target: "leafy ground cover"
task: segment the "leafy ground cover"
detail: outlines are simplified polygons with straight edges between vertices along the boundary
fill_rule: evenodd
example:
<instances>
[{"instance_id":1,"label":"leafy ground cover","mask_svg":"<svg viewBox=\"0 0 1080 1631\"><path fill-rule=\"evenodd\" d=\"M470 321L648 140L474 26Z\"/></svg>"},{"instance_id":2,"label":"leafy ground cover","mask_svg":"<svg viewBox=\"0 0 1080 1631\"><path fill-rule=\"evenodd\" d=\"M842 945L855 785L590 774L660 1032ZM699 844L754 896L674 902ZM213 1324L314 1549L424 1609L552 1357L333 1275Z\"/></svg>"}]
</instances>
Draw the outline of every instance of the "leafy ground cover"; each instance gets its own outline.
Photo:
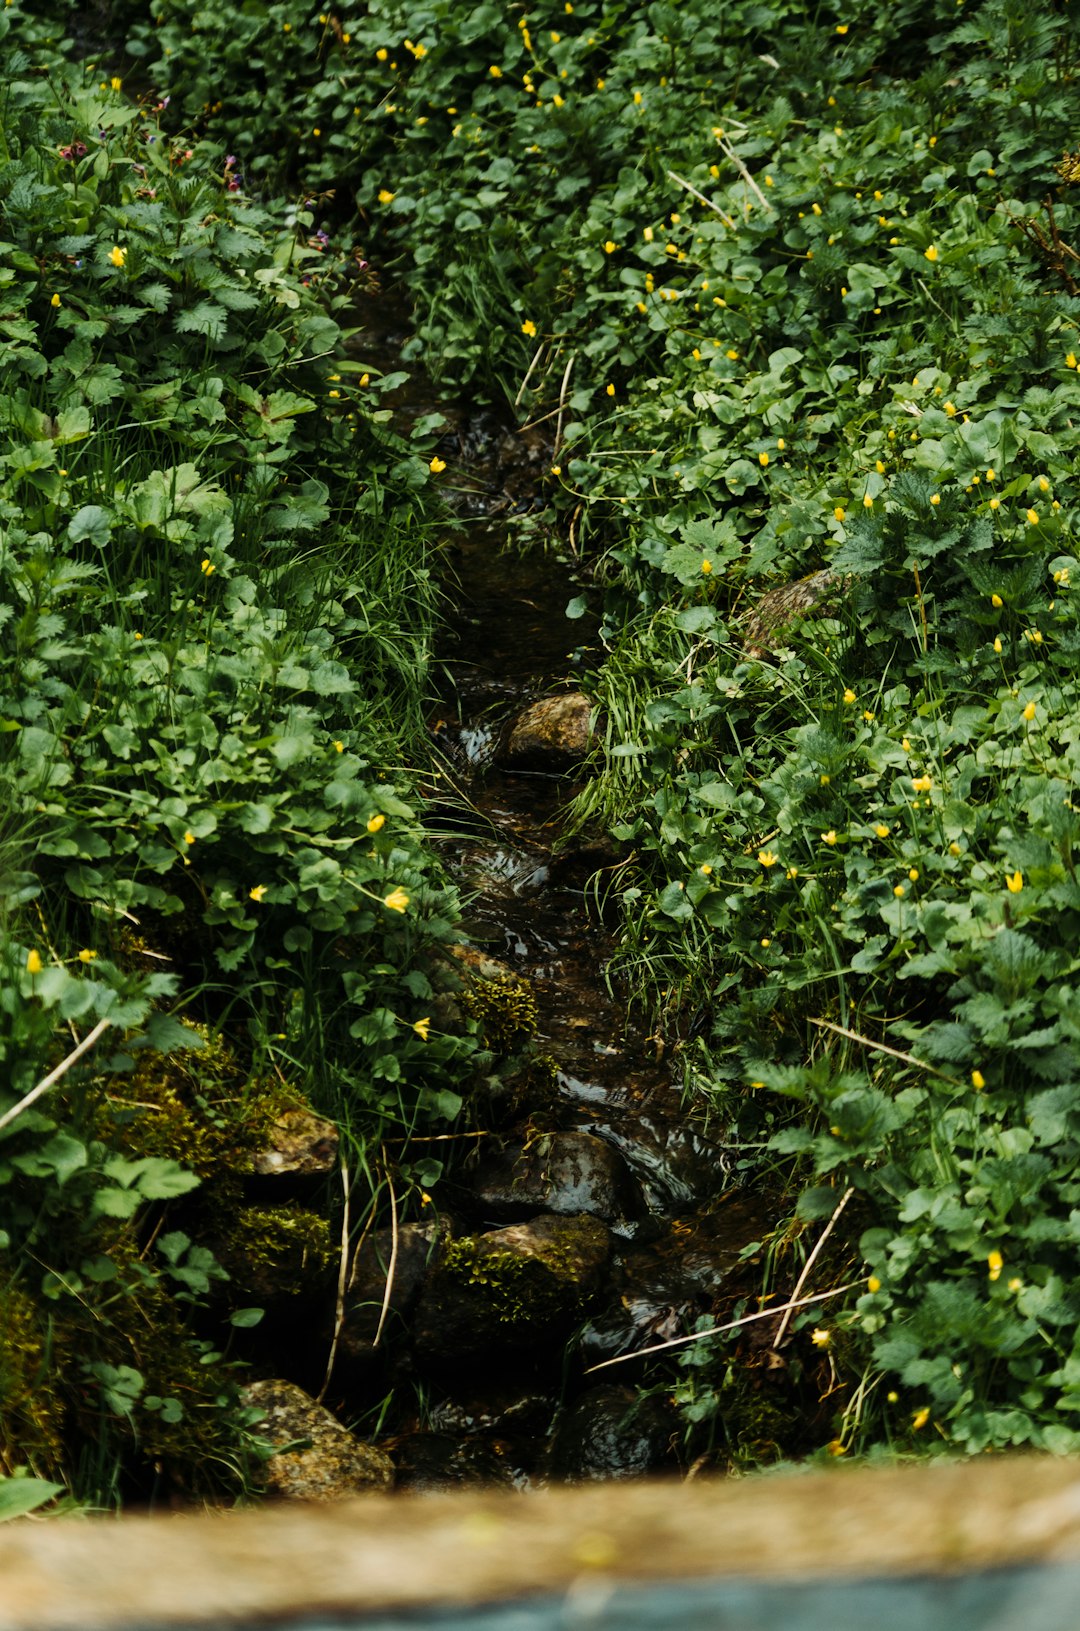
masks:
<instances>
[{"instance_id":1,"label":"leafy ground cover","mask_svg":"<svg viewBox=\"0 0 1080 1631\"><path fill-rule=\"evenodd\" d=\"M319 979L345 912L341 862L373 809L396 822L347 735L332 679L356 630L334 560L292 546L336 488L327 471L386 469L393 503L415 503L425 460L395 452L324 358L336 344L296 274L325 264L283 205L247 203L249 190L321 199L327 225L349 217L410 286L424 365L503 395L558 426L549 503L593 566L607 649L592 681L607 733L603 760L577 814L625 844L626 863L596 885L622 923L621 977L681 1041L689 1083L795 1211L768 1249L797 1263L849 1195L806 1289L851 1288L800 1316L795 1359L837 1405L826 1455L889 1446L971 1451L1027 1443L1061 1451L1077 1447L1077 1133L1076 628L1077 212L1075 207L1076 5L930 0L823 12L800 5L396 4L317 12L289 1L236 7L116 6L109 69L147 88L140 108L88 68L43 141L26 188L53 187L34 219L64 222L53 263L23 241L8 253L17 344L46 363L22 388L35 412L97 411L85 375L145 451L131 461L115 432L108 472L74 491L75 460L34 420L22 437L57 457L18 476L19 527L56 538L104 609L80 637L96 671L160 675L150 720L126 710L121 741L152 793L135 815L146 860L77 849L56 856L73 923L109 890L161 911L208 847L207 921L262 995L285 979L261 927L269 903ZM184 752L216 684L226 713L245 683L258 695L214 728L223 744L254 708L256 740L299 741L244 780L242 816L196 798ZM395 943L414 923L380 915L380 890L422 894L422 850L377 848L356 928ZM722 1432L732 1355L702 1343L676 1381L690 1419ZM143 513L167 550L145 551L145 588L108 576L114 536L138 543ZM267 344L284 400L275 413L242 396L243 359ZM816 603L772 629L755 609L775 587L812 576ZM165 629L177 617L202 655L178 709ZM38 130L56 89L14 77L8 100ZM236 678L235 654L253 623L271 644L263 678ZM80 717L78 745L41 754L62 778L73 752L104 756L108 740ZM314 608L297 653L273 643L281 606ZM61 6L22 29L56 52L74 15ZM204 346L190 389L176 385L176 326ZM111 315L71 354L81 288ZM118 360L123 325L146 337L136 379ZM290 661L305 673L283 713L269 683ZM299 863L277 796L307 810ZM26 724L61 741L51 689ZM146 198L165 159L168 234ZM80 832L117 826L111 803L82 812ZM332 568L341 624L309 584ZM415 1012L393 994L379 1012Z\"/></svg>"},{"instance_id":2,"label":"leafy ground cover","mask_svg":"<svg viewBox=\"0 0 1080 1631\"><path fill-rule=\"evenodd\" d=\"M125 1477L144 1492L156 1461L183 1488L240 1487L251 1469L251 1441L225 1353L191 1314L226 1277L208 1248L161 1222L162 1203L199 1185L199 1161L178 1137L241 1144L269 1085L293 1083L348 1130L347 1162L370 1189L381 1138L394 1135L408 1181L410 1133L458 1113L456 1085L476 1043L430 1031L431 977L440 947L456 937L457 901L427 847L402 766L420 734L434 591L428 560L430 456L394 436L374 382L349 363L339 319L354 267L298 203L252 199L225 151L170 136L154 103L125 96L119 77L56 54L46 21L0 15L5 61L0 415L0 780L3 786L0 1161L0 1469L28 1463L83 1498L111 1500ZM178 1116L176 1151L157 1126L171 1105ZM173 1098L144 1103L154 1072ZM231 1303L239 1326L259 1317Z\"/></svg>"}]
</instances>

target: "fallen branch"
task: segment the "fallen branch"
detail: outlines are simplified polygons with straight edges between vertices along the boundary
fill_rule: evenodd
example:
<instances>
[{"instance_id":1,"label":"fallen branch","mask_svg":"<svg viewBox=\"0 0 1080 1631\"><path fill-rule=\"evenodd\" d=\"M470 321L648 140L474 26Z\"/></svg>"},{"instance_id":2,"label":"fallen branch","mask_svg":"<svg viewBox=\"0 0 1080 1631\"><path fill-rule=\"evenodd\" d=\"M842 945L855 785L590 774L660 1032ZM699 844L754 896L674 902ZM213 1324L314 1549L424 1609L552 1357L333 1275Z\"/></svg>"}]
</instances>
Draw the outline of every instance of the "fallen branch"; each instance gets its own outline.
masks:
<instances>
[{"instance_id":1,"label":"fallen branch","mask_svg":"<svg viewBox=\"0 0 1080 1631\"><path fill-rule=\"evenodd\" d=\"M100 1021L54 1069L26 1095L0 1117L0 1131L2 1131L60 1080L75 1063L92 1048L112 1022L107 1018Z\"/></svg>"},{"instance_id":2,"label":"fallen branch","mask_svg":"<svg viewBox=\"0 0 1080 1631\"><path fill-rule=\"evenodd\" d=\"M788 1310L812 1305L845 1293L861 1283L857 1281L785 1305L744 1316L732 1322L644 1348L603 1361L587 1369L586 1374L663 1351L690 1344L709 1337L738 1329L745 1325L762 1319L771 1318Z\"/></svg>"}]
</instances>

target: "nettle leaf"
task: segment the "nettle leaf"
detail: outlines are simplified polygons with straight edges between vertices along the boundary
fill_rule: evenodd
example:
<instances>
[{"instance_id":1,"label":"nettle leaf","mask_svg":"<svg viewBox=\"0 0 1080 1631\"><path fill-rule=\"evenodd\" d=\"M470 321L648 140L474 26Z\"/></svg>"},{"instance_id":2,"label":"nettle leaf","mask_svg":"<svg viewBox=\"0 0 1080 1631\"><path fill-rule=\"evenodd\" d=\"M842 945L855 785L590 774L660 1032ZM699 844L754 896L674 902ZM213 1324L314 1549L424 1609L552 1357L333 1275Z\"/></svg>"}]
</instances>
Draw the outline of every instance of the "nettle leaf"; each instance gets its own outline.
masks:
<instances>
[{"instance_id":1,"label":"nettle leaf","mask_svg":"<svg viewBox=\"0 0 1080 1631\"><path fill-rule=\"evenodd\" d=\"M212 301L201 301L194 307L179 313L174 317L173 326L177 332L194 332L216 341L221 339L227 331L228 315L222 306Z\"/></svg>"}]
</instances>

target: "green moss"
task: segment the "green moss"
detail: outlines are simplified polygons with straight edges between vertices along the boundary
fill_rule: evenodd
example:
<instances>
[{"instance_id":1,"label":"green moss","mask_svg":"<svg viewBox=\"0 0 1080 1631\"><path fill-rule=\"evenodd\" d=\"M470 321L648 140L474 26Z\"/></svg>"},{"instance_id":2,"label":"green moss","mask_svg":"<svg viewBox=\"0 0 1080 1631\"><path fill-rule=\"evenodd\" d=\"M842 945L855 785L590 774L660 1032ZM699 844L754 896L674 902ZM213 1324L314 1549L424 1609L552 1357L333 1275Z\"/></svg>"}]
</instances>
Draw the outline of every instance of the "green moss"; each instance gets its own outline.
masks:
<instances>
[{"instance_id":1,"label":"green moss","mask_svg":"<svg viewBox=\"0 0 1080 1631\"><path fill-rule=\"evenodd\" d=\"M440 1271L449 1281L481 1290L494 1318L503 1325L535 1324L579 1315L588 1299L587 1289L580 1285L581 1263L578 1245L592 1245L599 1225L593 1219L566 1219L561 1239L546 1242L542 1257L491 1247L483 1237L464 1237L445 1244L440 1261Z\"/></svg>"},{"instance_id":2,"label":"green moss","mask_svg":"<svg viewBox=\"0 0 1080 1631\"><path fill-rule=\"evenodd\" d=\"M13 1284L0 1291L0 1472L11 1474L18 1465L27 1465L38 1474L47 1475L61 1466L67 1414L57 1378L55 1342L49 1320L29 1295Z\"/></svg>"},{"instance_id":3,"label":"green moss","mask_svg":"<svg viewBox=\"0 0 1080 1631\"><path fill-rule=\"evenodd\" d=\"M239 1212L232 1223L229 1235L216 1246L217 1256L236 1285L259 1300L268 1302L320 1290L328 1281L330 1268L337 1260L337 1248L331 1237L327 1220L308 1209L284 1207L268 1208L250 1207Z\"/></svg>"},{"instance_id":4,"label":"green moss","mask_svg":"<svg viewBox=\"0 0 1080 1631\"><path fill-rule=\"evenodd\" d=\"M460 1005L463 1011L478 1022L483 1043L494 1053L506 1055L536 1033L537 1021L537 1004L531 985L526 981L506 977L492 980L473 979L460 995Z\"/></svg>"}]
</instances>

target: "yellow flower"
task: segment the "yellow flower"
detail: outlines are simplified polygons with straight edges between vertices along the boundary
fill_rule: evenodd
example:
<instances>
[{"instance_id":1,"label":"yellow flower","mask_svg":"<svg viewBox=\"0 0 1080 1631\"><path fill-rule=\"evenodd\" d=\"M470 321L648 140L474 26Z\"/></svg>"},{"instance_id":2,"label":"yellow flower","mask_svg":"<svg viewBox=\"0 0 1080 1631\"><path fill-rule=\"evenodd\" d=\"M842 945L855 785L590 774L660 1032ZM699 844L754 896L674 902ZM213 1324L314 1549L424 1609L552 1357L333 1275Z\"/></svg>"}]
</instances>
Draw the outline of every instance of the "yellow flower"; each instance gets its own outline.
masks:
<instances>
[{"instance_id":1,"label":"yellow flower","mask_svg":"<svg viewBox=\"0 0 1080 1631\"><path fill-rule=\"evenodd\" d=\"M535 337L537 330L535 322L530 319L526 319L521 325L521 332L528 337Z\"/></svg>"},{"instance_id":2,"label":"yellow flower","mask_svg":"<svg viewBox=\"0 0 1080 1631\"><path fill-rule=\"evenodd\" d=\"M798 876L798 868L793 866L788 868L785 875L788 880L795 880Z\"/></svg>"},{"instance_id":3,"label":"yellow flower","mask_svg":"<svg viewBox=\"0 0 1080 1631\"><path fill-rule=\"evenodd\" d=\"M616 393L616 389L614 383L609 383L606 387L606 394L613 398Z\"/></svg>"},{"instance_id":4,"label":"yellow flower","mask_svg":"<svg viewBox=\"0 0 1080 1631\"><path fill-rule=\"evenodd\" d=\"M633 100L634 104L639 106L642 104L643 98L641 91L634 91L633 96Z\"/></svg>"},{"instance_id":5,"label":"yellow flower","mask_svg":"<svg viewBox=\"0 0 1080 1631\"><path fill-rule=\"evenodd\" d=\"M380 47L375 51L376 59L380 62L386 62L388 59L388 50L384 47Z\"/></svg>"},{"instance_id":6,"label":"yellow flower","mask_svg":"<svg viewBox=\"0 0 1080 1631\"><path fill-rule=\"evenodd\" d=\"M912 1430L919 1431L926 1425L930 1418L930 1410L928 1406L924 1406L913 1415L912 1420Z\"/></svg>"},{"instance_id":7,"label":"yellow flower","mask_svg":"<svg viewBox=\"0 0 1080 1631\"><path fill-rule=\"evenodd\" d=\"M432 474L438 474L446 469L446 463L436 455L429 461L429 469Z\"/></svg>"},{"instance_id":8,"label":"yellow flower","mask_svg":"<svg viewBox=\"0 0 1080 1631\"><path fill-rule=\"evenodd\" d=\"M249 890L249 898L257 903L261 902L267 892L268 886L259 884Z\"/></svg>"},{"instance_id":9,"label":"yellow flower","mask_svg":"<svg viewBox=\"0 0 1080 1631\"><path fill-rule=\"evenodd\" d=\"M1076 369L1078 365L1078 361L1075 353L1071 351L1067 354L1065 361L1067 367L1071 369Z\"/></svg>"},{"instance_id":10,"label":"yellow flower","mask_svg":"<svg viewBox=\"0 0 1080 1631\"><path fill-rule=\"evenodd\" d=\"M703 575L710 575L713 570L713 565L711 561L707 559L703 559L701 565L701 571Z\"/></svg>"},{"instance_id":11,"label":"yellow flower","mask_svg":"<svg viewBox=\"0 0 1080 1631\"><path fill-rule=\"evenodd\" d=\"M913 882L918 881L920 874L917 868L912 867L908 873L909 880Z\"/></svg>"},{"instance_id":12,"label":"yellow flower","mask_svg":"<svg viewBox=\"0 0 1080 1631\"><path fill-rule=\"evenodd\" d=\"M378 197L378 202L385 205L393 201L394 197L396 196L394 192L384 187L379 190Z\"/></svg>"},{"instance_id":13,"label":"yellow flower","mask_svg":"<svg viewBox=\"0 0 1080 1631\"><path fill-rule=\"evenodd\" d=\"M704 863L700 866L699 870L701 874L707 877L711 875L713 870L712 866L708 863Z\"/></svg>"},{"instance_id":14,"label":"yellow flower","mask_svg":"<svg viewBox=\"0 0 1080 1631\"><path fill-rule=\"evenodd\" d=\"M1000 609L1003 605L1002 597L996 593L991 594L991 604L996 609Z\"/></svg>"},{"instance_id":15,"label":"yellow flower","mask_svg":"<svg viewBox=\"0 0 1080 1631\"><path fill-rule=\"evenodd\" d=\"M26 967L26 971L32 975L36 975L42 972L43 964L39 952L35 949L31 949L27 956Z\"/></svg>"},{"instance_id":16,"label":"yellow flower","mask_svg":"<svg viewBox=\"0 0 1080 1631\"><path fill-rule=\"evenodd\" d=\"M886 470L886 465L880 459L875 462L875 469L880 474L884 474Z\"/></svg>"},{"instance_id":17,"label":"yellow flower","mask_svg":"<svg viewBox=\"0 0 1080 1631\"><path fill-rule=\"evenodd\" d=\"M940 505L941 497L939 493L934 493L930 498L930 504L935 507Z\"/></svg>"},{"instance_id":18,"label":"yellow flower","mask_svg":"<svg viewBox=\"0 0 1080 1631\"><path fill-rule=\"evenodd\" d=\"M125 265L127 254L127 248L114 245L108 258L111 263L114 267L121 268Z\"/></svg>"},{"instance_id":19,"label":"yellow flower","mask_svg":"<svg viewBox=\"0 0 1080 1631\"><path fill-rule=\"evenodd\" d=\"M1029 722L1035 718L1036 710L1036 705L1034 701L1029 701L1022 712L1022 717Z\"/></svg>"},{"instance_id":20,"label":"yellow flower","mask_svg":"<svg viewBox=\"0 0 1080 1631\"><path fill-rule=\"evenodd\" d=\"M52 307L57 308L61 306L61 296L57 293L53 292L50 303Z\"/></svg>"},{"instance_id":21,"label":"yellow flower","mask_svg":"<svg viewBox=\"0 0 1080 1631\"><path fill-rule=\"evenodd\" d=\"M829 846L834 846L837 842L837 834L834 829L822 834L822 842Z\"/></svg>"},{"instance_id":22,"label":"yellow flower","mask_svg":"<svg viewBox=\"0 0 1080 1631\"><path fill-rule=\"evenodd\" d=\"M735 349L728 349L726 352L726 357L730 360L734 361L739 359L739 352Z\"/></svg>"},{"instance_id":23,"label":"yellow flower","mask_svg":"<svg viewBox=\"0 0 1080 1631\"><path fill-rule=\"evenodd\" d=\"M189 846L193 845L196 841L195 835L189 830L186 830L183 836L183 842Z\"/></svg>"},{"instance_id":24,"label":"yellow flower","mask_svg":"<svg viewBox=\"0 0 1080 1631\"><path fill-rule=\"evenodd\" d=\"M912 779L912 787L915 792L929 792L932 787L932 779L928 774Z\"/></svg>"},{"instance_id":25,"label":"yellow flower","mask_svg":"<svg viewBox=\"0 0 1080 1631\"><path fill-rule=\"evenodd\" d=\"M863 720L867 723L874 723L875 715L870 710L864 710L862 714Z\"/></svg>"},{"instance_id":26,"label":"yellow flower","mask_svg":"<svg viewBox=\"0 0 1080 1631\"><path fill-rule=\"evenodd\" d=\"M429 1033L431 1022L430 1017L425 1017L413 1023L412 1028L417 1035L426 1043L429 1038Z\"/></svg>"},{"instance_id":27,"label":"yellow flower","mask_svg":"<svg viewBox=\"0 0 1080 1631\"><path fill-rule=\"evenodd\" d=\"M770 850L766 849L762 849L758 853L757 859L760 865L765 868L769 868L776 864L778 860L778 856Z\"/></svg>"},{"instance_id":28,"label":"yellow flower","mask_svg":"<svg viewBox=\"0 0 1080 1631\"><path fill-rule=\"evenodd\" d=\"M200 569L203 574L208 577L216 571L216 567L208 558L204 558L200 565Z\"/></svg>"},{"instance_id":29,"label":"yellow flower","mask_svg":"<svg viewBox=\"0 0 1080 1631\"><path fill-rule=\"evenodd\" d=\"M1037 628L1030 630L1025 630L1025 638L1032 644L1043 644L1043 635Z\"/></svg>"},{"instance_id":30,"label":"yellow flower","mask_svg":"<svg viewBox=\"0 0 1080 1631\"><path fill-rule=\"evenodd\" d=\"M954 841L949 844L949 851L950 855L957 857L961 855L962 851L960 845Z\"/></svg>"},{"instance_id":31,"label":"yellow flower","mask_svg":"<svg viewBox=\"0 0 1080 1631\"><path fill-rule=\"evenodd\" d=\"M811 1339L814 1345L820 1348L824 1348L829 1346L831 1338L830 1332L826 1329L822 1328L815 1328L811 1334Z\"/></svg>"},{"instance_id":32,"label":"yellow flower","mask_svg":"<svg viewBox=\"0 0 1080 1631\"><path fill-rule=\"evenodd\" d=\"M605 241L603 246L605 254L609 254L615 253L619 246L612 240L610 239Z\"/></svg>"},{"instance_id":33,"label":"yellow flower","mask_svg":"<svg viewBox=\"0 0 1080 1631\"><path fill-rule=\"evenodd\" d=\"M846 35L849 29L850 24L837 24L835 31L838 35L842 36Z\"/></svg>"},{"instance_id":34,"label":"yellow flower","mask_svg":"<svg viewBox=\"0 0 1080 1631\"><path fill-rule=\"evenodd\" d=\"M97 958L97 951L89 948L84 948L79 951L78 956L79 960L85 964L89 963Z\"/></svg>"},{"instance_id":35,"label":"yellow flower","mask_svg":"<svg viewBox=\"0 0 1080 1631\"><path fill-rule=\"evenodd\" d=\"M1030 525L1037 525L1039 521L1038 513L1033 507L1026 510L1026 519Z\"/></svg>"},{"instance_id":36,"label":"yellow flower","mask_svg":"<svg viewBox=\"0 0 1080 1631\"><path fill-rule=\"evenodd\" d=\"M1023 877L1022 873L1019 869L1011 875L1006 874L1006 882L1007 888L1010 893L1019 893L1023 887Z\"/></svg>"},{"instance_id":37,"label":"yellow flower","mask_svg":"<svg viewBox=\"0 0 1080 1631\"><path fill-rule=\"evenodd\" d=\"M843 702L846 704L853 704L856 700L856 693L850 688L846 688L843 694Z\"/></svg>"},{"instance_id":38,"label":"yellow flower","mask_svg":"<svg viewBox=\"0 0 1080 1631\"><path fill-rule=\"evenodd\" d=\"M832 1457L837 1458L846 1454L848 1449L841 1439L834 1439L827 1444L826 1449L827 1453Z\"/></svg>"},{"instance_id":39,"label":"yellow flower","mask_svg":"<svg viewBox=\"0 0 1080 1631\"><path fill-rule=\"evenodd\" d=\"M826 773L822 773L819 778L819 784L822 786L827 786L831 784L831 779L830 775Z\"/></svg>"},{"instance_id":40,"label":"yellow flower","mask_svg":"<svg viewBox=\"0 0 1080 1631\"><path fill-rule=\"evenodd\" d=\"M981 1071L976 1068L971 1071L971 1082L973 1087L978 1091L982 1091L986 1085L985 1079Z\"/></svg>"},{"instance_id":41,"label":"yellow flower","mask_svg":"<svg viewBox=\"0 0 1080 1631\"><path fill-rule=\"evenodd\" d=\"M340 391L335 388L328 392L329 397L333 399L340 399Z\"/></svg>"},{"instance_id":42,"label":"yellow flower","mask_svg":"<svg viewBox=\"0 0 1080 1631\"><path fill-rule=\"evenodd\" d=\"M863 500L863 506L868 509L873 508L874 500L872 496L868 493L865 493Z\"/></svg>"},{"instance_id":43,"label":"yellow flower","mask_svg":"<svg viewBox=\"0 0 1080 1631\"><path fill-rule=\"evenodd\" d=\"M882 839L887 838L890 834L890 827L879 822L874 829L876 836Z\"/></svg>"},{"instance_id":44,"label":"yellow flower","mask_svg":"<svg viewBox=\"0 0 1080 1631\"><path fill-rule=\"evenodd\" d=\"M335 751L339 753L344 753L344 743L340 740L335 740L332 744Z\"/></svg>"},{"instance_id":45,"label":"yellow flower","mask_svg":"<svg viewBox=\"0 0 1080 1631\"><path fill-rule=\"evenodd\" d=\"M556 108L560 108L565 105L564 100L558 93L552 96L552 103Z\"/></svg>"},{"instance_id":46,"label":"yellow flower","mask_svg":"<svg viewBox=\"0 0 1080 1631\"><path fill-rule=\"evenodd\" d=\"M993 497L990 501L989 506L991 510L995 511L1000 508L1000 501L997 497Z\"/></svg>"},{"instance_id":47,"label":"yellow flower","mask_svg":"<svg viewBox=\"0 0 1080 1631\"><path fill-rule=\"evenodd\" d=\"M838 522L842 522L845 520L846 512L843 506L837 505L834 509L834 519Z\"/></svg>"},{"instance_id":48,"label":"yellow flower","mask_svg":"<svg viewBox=\"0 0 1080 1631\"><path fill-rule=\"evenodd\" d=\"M875 1294L881 1290L882 1283L876 1275L870 1275L867 1281L867 1289L871 1294Z\"/></svg>"},{"instance_id":49,"label":"yellow flower","mask_svg":"<svg viewBox=\"0 0 1080 1631\"><path fill-rule=\"evenodd\" d=\"M489 69L490 76L494 78L499 78L503 77L503 71L501 67L497 65L491 65Z\"/></svg>"},{"instance_id":50,"label":"yellow flower","mask_svg":"<svg viewBox=\"0 0 1080 1631\"><path fill-rule=\"evenodd\" d=\"M995 1249L989 1252L987 1257L988 1271L988 1276L991 1281L995 1281L1000 1277L1003 1266L1003 1258L1001 1252Z\"/></svg>"},{"instance_id":51,"label":"yellow flower","mask_svg":"<svg viewBox=\"0 0 1080 1631\"><path fill-rule=\"evenodd\" d=\"M897 884L893 889L894 898L902 899L906 893L905 885L901 884Z\"/></svg>"},{"instance_id":52,"label":"yellow flower","mask_svg":"<svg viewBox=\"0 0 1080 1631\"><path fill-rule=\"evenodd\" d=\"M1044 493L1048 492L1050 488L1050 484L1046 477L1041 476L1038 481L1039 490Z\"/></svg>"},{"instance_id":53,"label":"yellow flower","mask_svg":"<svg viewBox=\"0 0 1080 1631\"><path fill-rule=\"evenodd\" d=\"M1069 568L1065 567L1057 570L1053 574L1053 581L1058 584L1066 587L1069 583Z\"/></svg>"},{"instance_id":54,"label":"yellow flower","mask_svg":"<svg viewBox=\"0 0 1080 1631\"><path fill-rule=\"evenodd\" d=\"M119 92L122 87L122 78L115 76L113 76L110 81L111 89L115 92Z\"/></svg>"},{"instance_id":55,"label":"yellow flower","mask_svg":"<svg viewBox=\"0 0 1080 1631\"><path fill-rule=\"evenodd\" d=\"M924 253L927 260L932 263L936 262L938 258L938 251L935 245L930 245Z\"/></svg>"},{"instance_id":56,"label":"yellow flower","mask_svg":"<svg viewBox=\"0 0 1080 1631\"><path fill-rule=\"evenodd\" d=\"M383 904L389 909L402 914L407 910L410 897L400 886L384 897Z\"/></svg>"},{"instance_id":57,"label":"yellow flower","mask_svg":"<svg viewBox=\"0 0 1080 1631\"><path fill-rule=\"evenodd\" d=\"M777 438L777 447L780 452L784 451L786 447L786 440L782 437Z\"/></svg>"},{"instance_id":58,"label":"yellow flower","mask_svg":"<svg viewBox=\"0 0 1080 1631\"><path fill-rule=\"evenodd\" d=\"M763 469L769 465L769 453L763 450L758 456L758 462Z\"/></svg>"}]
</instances>

